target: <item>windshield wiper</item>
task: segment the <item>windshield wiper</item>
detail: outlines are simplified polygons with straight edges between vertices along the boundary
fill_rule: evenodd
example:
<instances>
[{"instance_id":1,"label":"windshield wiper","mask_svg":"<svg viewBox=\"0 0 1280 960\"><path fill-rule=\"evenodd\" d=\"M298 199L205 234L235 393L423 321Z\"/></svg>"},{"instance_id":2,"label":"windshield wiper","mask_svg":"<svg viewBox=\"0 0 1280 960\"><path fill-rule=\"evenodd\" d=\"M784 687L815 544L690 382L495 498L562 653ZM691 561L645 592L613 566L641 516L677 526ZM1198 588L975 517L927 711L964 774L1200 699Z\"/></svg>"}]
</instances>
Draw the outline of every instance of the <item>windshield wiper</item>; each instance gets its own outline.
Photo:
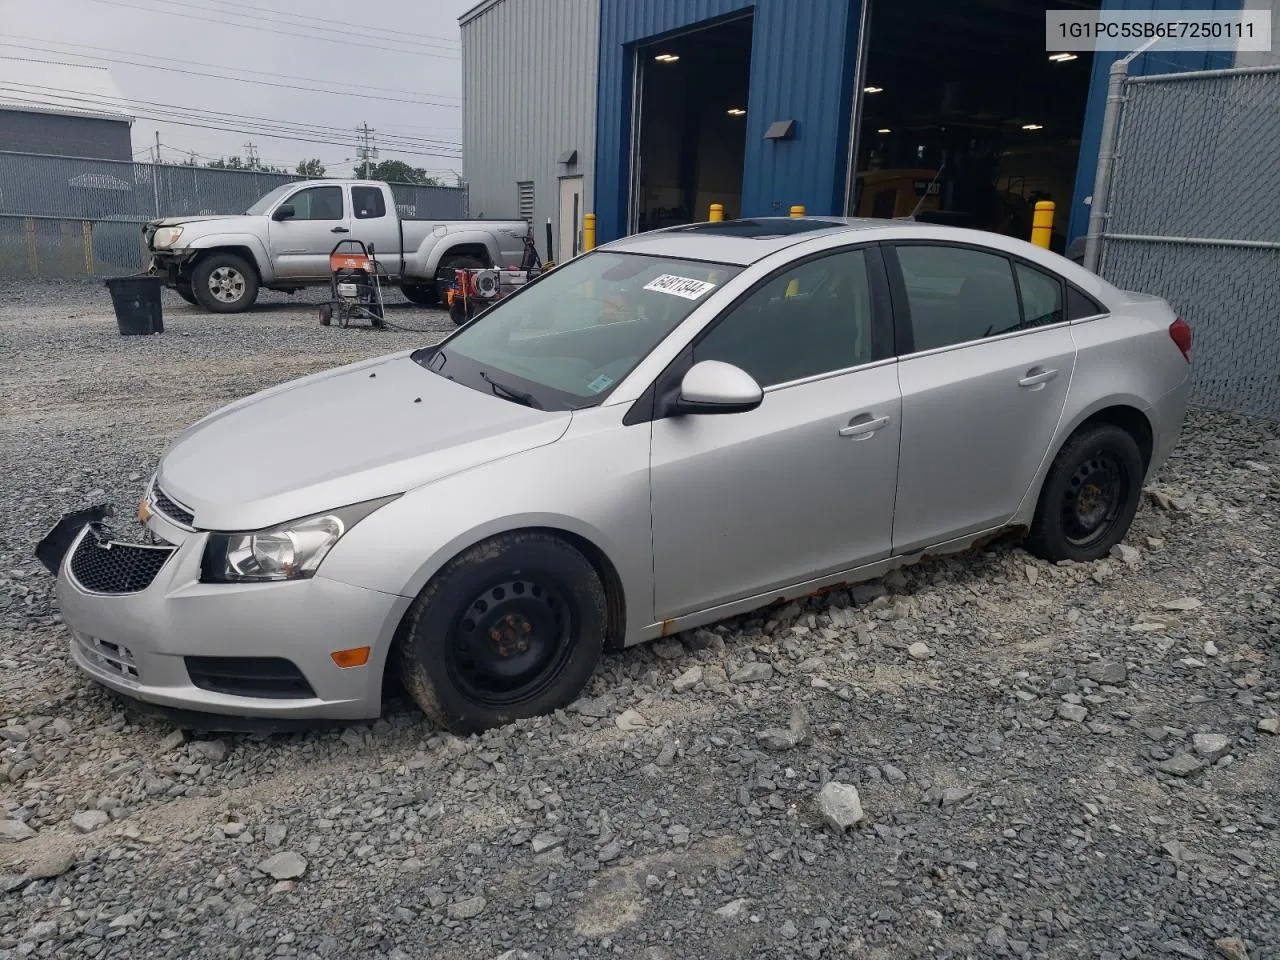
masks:
<instances>
[{"instance_id":1,"label":"windshield wiper","mask_svg":"<svg viewBox=\"0 0 1280 960\"><path fill-rule=\"evenodd\" d=\"M485 372L481 370L480 375L489 384L495 394L534 409L543 409L542 405L530 394L516 390L492 378Z\"/></svg>"}]
</instances>

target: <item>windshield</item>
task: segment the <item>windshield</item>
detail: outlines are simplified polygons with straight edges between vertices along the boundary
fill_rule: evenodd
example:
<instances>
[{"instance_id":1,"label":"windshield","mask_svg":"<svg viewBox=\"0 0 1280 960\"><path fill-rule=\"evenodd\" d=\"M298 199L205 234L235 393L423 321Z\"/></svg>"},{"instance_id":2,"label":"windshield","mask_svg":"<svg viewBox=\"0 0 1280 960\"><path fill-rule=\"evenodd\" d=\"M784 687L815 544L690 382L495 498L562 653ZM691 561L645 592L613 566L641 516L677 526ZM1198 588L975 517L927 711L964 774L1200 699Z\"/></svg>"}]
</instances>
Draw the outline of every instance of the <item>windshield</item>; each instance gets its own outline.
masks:
<instances>
[{"instance_id":1,"label":"windshield","mask_svg":"<svg viewBox=\"0 0 1280 960\"><path fill-rule=\"evenodd\" d=\"M633 254L598 251L567 262L528 287L495 304L440 347L422 351L414 357L431 371L512 401L547 410L579 409L597 404L717 287L739 273L742 268L721 264Z\"/></svg>"},{"instance_id":2,"label":"windshield","mask_svg":"<svg viewBox=\"0 0 1280 960\"><path fill-rule=\"evenodd\" d=\"M245 215L252 216L264 215L270 207L284 195L294 188L296 184L291 182L279 186L262 197L246 210Z\"/></svg>"}]
</instances>

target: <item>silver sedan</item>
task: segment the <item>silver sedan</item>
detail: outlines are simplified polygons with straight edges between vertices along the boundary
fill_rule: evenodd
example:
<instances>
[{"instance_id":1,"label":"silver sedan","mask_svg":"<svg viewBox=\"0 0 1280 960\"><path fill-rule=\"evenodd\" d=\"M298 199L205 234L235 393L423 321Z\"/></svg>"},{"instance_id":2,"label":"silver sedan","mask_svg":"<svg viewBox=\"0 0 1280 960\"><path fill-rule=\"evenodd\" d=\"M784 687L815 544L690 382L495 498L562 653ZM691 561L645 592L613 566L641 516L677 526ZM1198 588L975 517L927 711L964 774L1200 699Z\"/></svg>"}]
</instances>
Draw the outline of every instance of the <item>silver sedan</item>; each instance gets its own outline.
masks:
<instances>
[{"instance_id":1,"label":"silver sedan","mask_svg":"<svg viewBox=\"0 0 1280 960\"><path fill-rule=\"evenodd\" d=\"M1029 551L1053 561L1098 559L1126 535L1144 486L1179 438L1189 391L1191 331L1161 298L1119 290L1058 255L997 235L905 222L797 218L699 224L625 238L553 269L435 345L324 372L244 398L190 426L162 457L139 510L146 532L130 538L112 532L101 510L68 515L40 547L53 569L76 664L101 684L155 705L233 716L366 718L379 715L385 678L396 677L436 723L466 733L567 706L583 689L604 650L682 631L824 588L872 578L929 554L960 550L1003 530L1023 531Z\"/></svg>"}]
</instances>

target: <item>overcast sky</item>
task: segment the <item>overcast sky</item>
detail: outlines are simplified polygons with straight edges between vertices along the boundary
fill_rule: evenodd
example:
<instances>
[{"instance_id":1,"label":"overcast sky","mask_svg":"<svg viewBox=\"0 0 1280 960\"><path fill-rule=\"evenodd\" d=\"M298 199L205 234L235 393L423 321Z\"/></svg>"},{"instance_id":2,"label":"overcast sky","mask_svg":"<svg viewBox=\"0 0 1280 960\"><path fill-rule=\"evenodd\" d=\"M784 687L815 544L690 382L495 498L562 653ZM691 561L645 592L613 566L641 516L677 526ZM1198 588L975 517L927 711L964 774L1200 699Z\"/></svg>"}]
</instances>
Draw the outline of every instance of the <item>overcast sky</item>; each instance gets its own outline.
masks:
<instances>
[{"instance_id":1,"label":"overcast sky","mask_svg":"<svg viewBox=\"0 0 1280 960\"><path fill-rule=\"evenodd\" d=\"M144 157L159 130L163 158L176 160L192 151L207 157L245 155L250 141L264 162L293 169L303 158L319 157L331 173L349 173L356 156L356 128L366 122L374 131L381 159L399 158L438 173L461 172L461 71L457 17L478 0L188 0L0 0L0 54L107 66L137 119L132 128L134 150Z\"/></svg>"}]
</instances>

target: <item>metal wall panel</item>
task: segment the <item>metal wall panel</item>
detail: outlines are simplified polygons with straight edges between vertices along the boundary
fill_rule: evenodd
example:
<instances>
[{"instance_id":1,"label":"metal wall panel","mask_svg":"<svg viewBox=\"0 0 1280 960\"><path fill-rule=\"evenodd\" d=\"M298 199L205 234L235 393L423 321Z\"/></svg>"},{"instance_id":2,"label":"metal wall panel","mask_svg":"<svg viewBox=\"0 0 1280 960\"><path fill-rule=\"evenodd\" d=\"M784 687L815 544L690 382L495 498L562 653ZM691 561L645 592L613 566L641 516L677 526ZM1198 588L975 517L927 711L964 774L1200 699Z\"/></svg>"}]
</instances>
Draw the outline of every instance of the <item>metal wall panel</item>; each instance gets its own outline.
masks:
<instances>
[{"instance_id":1,"label":"metal wall panel","mask_svg":"<svg viewBox=\"0 0 1280 960\"><path fill-rule=\"evenodd\" d=\"M853 76L857 46L859 0L673 0L602 0L600 7L599 97L597 125L595 206L601 243L616 238L626 232L630 171L634 45L706 21L751 9L754 15L743 196L743 216L784 215L792 204L802 204L810 214L829 215L843 213ZM764 140L765 130L776 120L797 120L796 139L777 143Z\"/></svg>"},{"instance_id":2,"label":"metal wall panel","mask_svg":"<svg viewBox=\"0 0 1280 960\"><path fill-rule=\"evenodd\" d=\"M560 177L585 176L585 196L591 197L595 171L596 85L600 0L498 0L461 23L463 77L465 177L470 187L470 213L472 217L509 218L518 217L518 182L534 182L534 221L539 250L545 255L545 223L549 219L558 227ZM559 156L576 149L578 162L570 166L558 162Z\"/></svg>"},{"instance_id":3,"label":"metal wall panel","mask_svg":"<svg viewBox=\"0 0 1280 960\"><path fill-rule=\"evenodd\" d=\"M1091 80L1081 140L1077 177L1068 226L1068 242L1084 235L1087 231L1090 207L1085 201L1092 193L1096 174L1103 116L1107 93L1109 69L1113 63L1127 54L1121 52L1098 52L1093 55ZM1211 69L1223 69L1233 66L1234 54L1218 52L1199 52L1167 53L1156 49L1138 57L1129 67L1129 76L1149 75ZM1102 7L1106 11L1197 10L1233 11L1242 9L1242 0L1103 0Z\"/></svg>"},{"instance_id":4,"label":"metal wall panel","mask_svg":"<svg viewBox=\"0 0 1280 960\"><path fill-rule=\"evenodd\" d=\"M132 159L131 130L129 121L46 114L33 111L7 110L0 106L0 150L127 161Z\"/></svg>"}]
</instances>

